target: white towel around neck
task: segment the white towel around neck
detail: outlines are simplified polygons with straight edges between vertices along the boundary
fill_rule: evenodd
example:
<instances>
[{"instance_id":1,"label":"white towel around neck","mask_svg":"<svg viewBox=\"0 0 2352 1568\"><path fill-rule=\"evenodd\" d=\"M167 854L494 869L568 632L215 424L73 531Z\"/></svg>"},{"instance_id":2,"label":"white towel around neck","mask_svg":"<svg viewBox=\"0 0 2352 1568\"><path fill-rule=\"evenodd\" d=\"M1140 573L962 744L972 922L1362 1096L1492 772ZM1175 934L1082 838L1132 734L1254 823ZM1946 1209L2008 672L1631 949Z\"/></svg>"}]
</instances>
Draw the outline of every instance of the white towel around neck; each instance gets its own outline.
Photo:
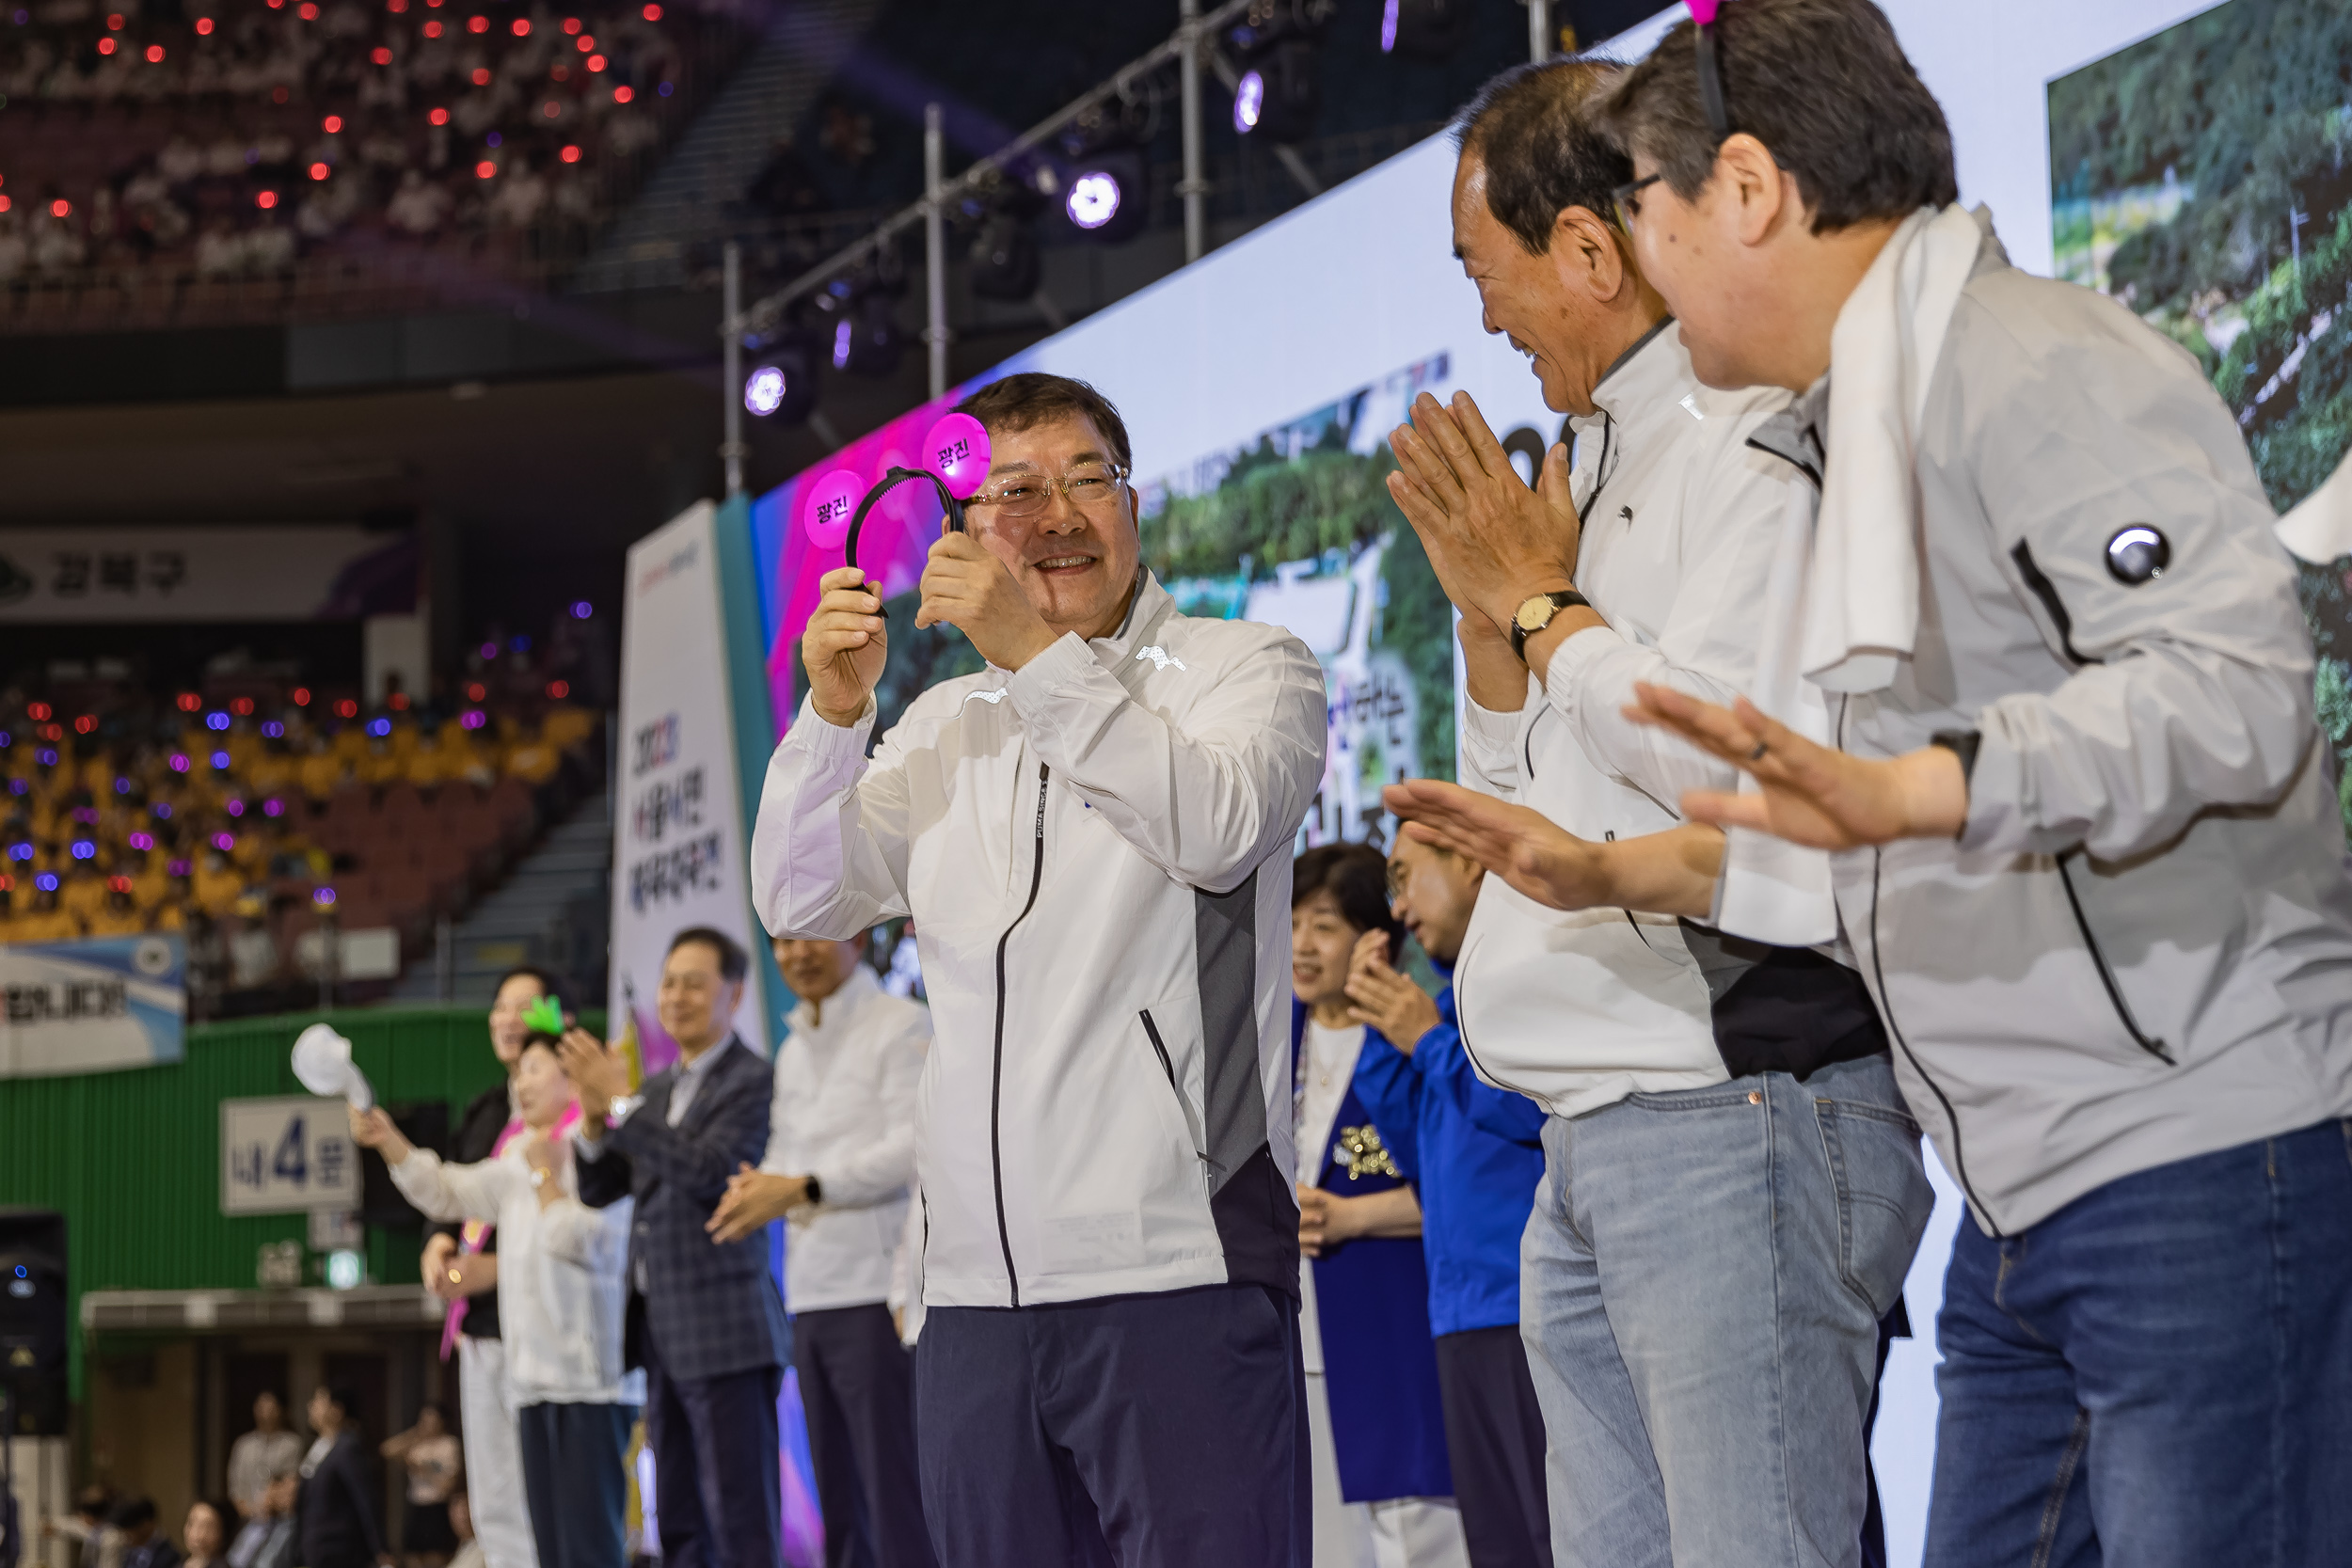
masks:
<instances>
[{"instance_id":1,"label":"white towel around neck","mask_svg":"<svg viewBox=\"0 0 2352 1568\"><path fill-rule=\"evenodd\" d=\"M1897 229L1841 309L1834 329L1825 472L1818 502L1810 485L1792 482L1765 592L1766 621L1751 700L1761 709L1816 743L1831 744L1826 693L1858 694L1884 689L1914 652L1919 611L1917 429L1948 323L1991 226L1990 213L1922 207ZM1835 940L1837 924L1828 856L1754 831L1732 829L1716 915L1723 930L1778 945L1813 947ZM1742 775L1741 793L1756 792L1755 780Z\"/></svg>"}]
</instances>

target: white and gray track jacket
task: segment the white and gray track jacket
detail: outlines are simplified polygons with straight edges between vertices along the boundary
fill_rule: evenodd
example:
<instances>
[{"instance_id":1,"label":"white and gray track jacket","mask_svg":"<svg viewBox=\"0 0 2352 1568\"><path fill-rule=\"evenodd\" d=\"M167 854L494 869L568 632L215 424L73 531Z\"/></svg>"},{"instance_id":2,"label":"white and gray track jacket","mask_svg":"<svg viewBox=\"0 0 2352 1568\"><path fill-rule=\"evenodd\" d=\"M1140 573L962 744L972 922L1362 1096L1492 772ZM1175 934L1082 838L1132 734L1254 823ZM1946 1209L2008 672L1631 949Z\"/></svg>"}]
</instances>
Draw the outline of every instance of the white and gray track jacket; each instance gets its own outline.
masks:
<instances>
[{"instance_id":1,"label":"white and gray track jacket","mask_svg":"<svg viewBox=\"0 0 2352 1568\"><path fill-rule=\"evenodd\" d=\"M1668 684L1720 704L1748 690L1761 626L1755 602L1767 576L1792 476L1787 467L1745 443L1786 394L1714 391L1699 384L1671 318L1613 365L1594 390L1595 414L1578 419L1572 491L1583 518L1575 579L1607 624L1567 638L1518 712L1501 713L1464 704L1463 784L1533 808L1587 841L1638 836L1677 827L1684 789L1733 786L1734 771L1677 739L1622 719L1636 681ZM1717 1042L1708 979L1677 919L1608 908L1565 912L1549 910L1490 877L1484 885L1453 976L1464 1046L1481 1076L1563 1116L1577 1116L1633 1094L1701 1087L1730 1076Z\"/></svg>"},{"instance_id":2,"label":"white and gray track jacket","mask_svg":"<svg viewBox=\"0 0 2352 1568\"><path fill-rule=\"evenodd\" d=\"M2015 270L1988 232L1933 370L1917 444L1923 606L1915 654L1886 690L1831 703L1839 743L1862 755L1898 755L1946 731L1979 733L1966 823L1958 840L1912 840L1836 857L1839 915L1890 1028L1902 1091L1990 1234L2014 1233L2119 1177L2352 1114L2352 896L2341 822L2313 715L2312 657L2291 568L2272 536L2273 515L2234 420L2188 355L2112 300ZM1828 378L1758 433L1757 443L1818 477ZM2127 530L2156 530L2169 556L2159 576L2133 570Z\"/></svg>"},{"instance_id":3,"label":"white and gray track jacket","mask_svg":"<svg viewBox=\"0 0 2352 1568\"><path fill-rule=\"evenodd\" d=\"M1187 617L1147 574L1120 632L1088 643L1069 634L1013 674L995 669L939 685L915 700L866 760L872 711L853 729L832 725L805 707L771 758L754 837L751 868L762 920L774 934L845 940L886 917L912 915L936 1032L918 1097L917 1169L925 1209L924 1300L930 1306L1024 1306L1243 1281L1297 1291L1288 1033L1290 846L1321 782L1327 734L1324 674L1307 647L1279 627Z\"/></svg>"}]
</instances>

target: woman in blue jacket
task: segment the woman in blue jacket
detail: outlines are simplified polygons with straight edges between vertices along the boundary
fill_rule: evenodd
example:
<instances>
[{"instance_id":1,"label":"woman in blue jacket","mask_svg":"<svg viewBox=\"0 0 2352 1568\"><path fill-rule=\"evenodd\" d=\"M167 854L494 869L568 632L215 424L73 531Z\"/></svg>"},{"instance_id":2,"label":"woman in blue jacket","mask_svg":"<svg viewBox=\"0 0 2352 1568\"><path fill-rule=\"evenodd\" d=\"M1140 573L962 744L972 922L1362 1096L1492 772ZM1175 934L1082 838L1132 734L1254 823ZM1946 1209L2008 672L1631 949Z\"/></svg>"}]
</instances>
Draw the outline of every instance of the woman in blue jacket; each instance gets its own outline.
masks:
<instances>
[{"instance_id":1,"label":"woman in blue jacket","mask_svg":"<svg viewBox=\"0 0 2352 1568\"><path fill-rule=\"evenodd\" d=\"M1378 1037L1360 1022L1345 994L1351 955L1366 931L1385 932L1392 951L1402 933L1388 911L1383 856L1366 845L1336 845L1310 849L1294 866L1293 912L1295 1125L1298 1164L1304 1308L1300 1322L1309 1393L1316 1568L1447 1568L1469 1561L1453 1491L1431 1330L1412 1144L1384 1137L1355 1090L1358 1059Z\"/></svg>"}]
</instances>

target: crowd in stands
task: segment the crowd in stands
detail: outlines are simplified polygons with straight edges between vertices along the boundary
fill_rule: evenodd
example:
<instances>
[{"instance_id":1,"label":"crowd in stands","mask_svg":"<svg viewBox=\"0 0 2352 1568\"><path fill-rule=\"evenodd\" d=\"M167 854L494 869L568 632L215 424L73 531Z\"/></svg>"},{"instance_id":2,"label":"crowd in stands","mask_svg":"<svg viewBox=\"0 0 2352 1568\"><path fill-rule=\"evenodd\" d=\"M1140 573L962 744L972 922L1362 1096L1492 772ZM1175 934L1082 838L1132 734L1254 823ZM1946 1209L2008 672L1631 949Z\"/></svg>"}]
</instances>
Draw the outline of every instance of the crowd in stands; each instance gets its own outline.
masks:
<instances>
[{"instance_id":1,"label":"crowd in stands","mask_svg":"<svg viewBox=\"0 0 2352 1568\"><path fill-rule=\"evenodd\" d=\"M452 245L519 253L579 235L667 132L740 29L721 0L627 0L569 10L532 0L0 0L0 284L91 269L153 269L202 280L286 275L302 255Z\"/></svg>"},{"instance_id":2,"label":"crowd in stands","mask_svg":"<svg viewBox=\"0 0 2352 1568\"><path fill-rule=\"evenodd\" d=\"M373 712L295 687L276 695L249 681L236 696L190 692L77 713L18 690L0 694L0 943L169 931L187 934L192 990L214 992L266 986L289 977L303 935L331 922L341 931L393 927L410 952L428 941L434 917L453 912L533 836L544 798L568 767L580 782L601 773L597 715L568 701L565 683L552 681L534 701L479 705L491 693L477 680L459 694L474 700L442 713L416 706L396 690Z\"/></svg>"}]
</instances>

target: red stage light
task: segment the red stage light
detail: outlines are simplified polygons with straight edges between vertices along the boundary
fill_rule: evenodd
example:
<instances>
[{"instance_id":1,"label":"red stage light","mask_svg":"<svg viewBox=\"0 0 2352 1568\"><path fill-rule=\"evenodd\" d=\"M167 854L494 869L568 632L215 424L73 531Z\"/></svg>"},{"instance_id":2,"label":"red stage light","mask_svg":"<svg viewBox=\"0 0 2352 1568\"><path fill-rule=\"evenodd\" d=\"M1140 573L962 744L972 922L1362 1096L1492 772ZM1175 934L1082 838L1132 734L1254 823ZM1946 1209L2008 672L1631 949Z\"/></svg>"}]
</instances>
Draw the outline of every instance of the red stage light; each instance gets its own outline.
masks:
<instances>
[{"instance_id":1,"label":"red stage light","mask_svg":"<svg viewBox=\"0 0 2352 1568\"><path fill-rule=\"evenodd\" d=\"M281 105L288 102L289 90L285 86L281 85L273 88L272 99L274 103Z\"/></svg>"},{"instance_id":2,"label":"red stage light","mask_svg":"<svg viewBox=\"0 0 2352 1568\"><path fill-rule=\"evenodd\" d=\"M511 29L515 37L527 37L531 30L531 24L527 19L517 18L511 24Z\"/></svg>"},{"instance_id":3,"label":"red stage light","mask_svg":"<svg viewBox=\"0 0 2352 1568\"><path fill-rule=\"evenodd\" d=\"M486 32L489 24L486 16L477 14L469 19L467 24L469 31L477 34Z\"/></svg>"},{"instance_id":4,"label":"red stage light","mask_svg":"<svg viewBox=\"0 0 2352 1568\"><path fill-rule=\"evenodd\" d=\"M446 108L437 107L430 112L429 120L432 125L438 126L445 125L449 119L449 113Z\"/></svg>"},{"instance_id":5,"label":"red stage light","mask_svg":"<svg viewBox=\"0 0 2352 1568\"><path fill-rule=\"evenodd\" d=\"M394 691L387 699L387 705L395 711L406 711L410 705L410 699L405 692Z\"/></svg>"},{"instance_id":6,"label":"red stage light","mask_svg":"<svg viewBox=\"0 0 2352 1568\"><path fill-rule=\"evenodd\" d=\"M405 12L407 8L407 0L388 0L387 7L388 10L394 14L401 14Z\"/></svg>"},{"instance_id":7,"label":"red stage light","mask_svg":"<svg viewBox=\"0 0 2352 1568\"><path fill-rule=\"evenodd\" d=\"M342 121L341 116L329 115L323 119L323 130L329 135L339 134L342 128Z\"/></svg>"},{"instance_id":8,"label":"red stage light","mask_svg":"<svg viewBox=\"0 0 2352 1568\"><path fill-rule=\"evenodd\" d=\"M311 700L311 694L308 688L296 687L291 693L292 701L298 706L308 706Z\"/></svg>"},{"instance_id":9,"label":"red stage light","mask_svg":"<svg viewBox=\"0 0 2352 1568\"><path fill-rule=\"evenodd\" d=\"M335 705L335 711L340 718L349 719L356 717L358 712L358 705L356 701L347 698L340 701Z\"/></svg>"},{"instance_id":10,"label":"red stage light","mask_svg":"<svg viewBox=\"0 0 2352 1568\"><path fill-rule=\"evenodd\" d=\"M201 706L201 701L199 694L184 692L176 698L176 705L182 712L195 712Z\"/></svg>"},{"instance_id":11,"label":"red stage light","mask_svg":"<svg viewBox=\"0 0 2352 1568\"><path fill-rule=\"evenodd\" d=\"M77 733L86 735L93 732L98 727L98 721L95 716L86 714L77 717L74 722L74 728Z\"/></svg>"},{"instance_id":12,"label":"red stage light","mask_svg":"<svg viewBox=\"0 0 2352 1568\"><path fill-rule=\"evenodd\" d=\"M592 51L595 46L594 35L582 33L577 40L577 47L580 52L586 53Z\"/></svg>"},{"instance_id":13,"label":"red stage light","mask_svg":"<svg viewBox=\"0 0 2352 1568\"><path fill-rule=\"evenodd\" d=\"M12 199L4 195L0 195L0 214L9 211L12 205Z\"/></svg>"},{"instance_id":14,"label":"red stage light","mask_svg":"<svg viewBox=\"0 0 2352 1568\"><path fill-rule=\"evenodd\" d=\"M479 179L487 180L496 176L497 166L493 161L485 159L476 164L475 172Z\"/></svg>"},{"instance_id":15,"label":"red stage light","mask_svg":"<svg viewBox=\"0 0 2352 1568\"><path fill-rule=\"evenodd\" d=\"M567 164L576 164L580 160L581 154L580 149L576 145L567 144L562 150L560 155L562 161Z\"/></svg>"},{"instance_id":16,"label":"red stage light","mask_svg":"<svg viewBox=\"0 0 2352 1568\"><path fill-rule=\"evenodd\" d=\"M427 21L422 29L423 35L429 39L437 39L442 34L442 24L437 21Z\"/></svg>"},{"instance_id":17,"label":"red stage light","mask_svg":"<svg viewBox=\"0 0 2352 1568\"><path fill-rule=\"evenodd\" d=\"M278 204L278 195L274 191L264 190L258 193L256 198L256 206L262 210L272 210Z\"/></svg>"},{"instance_id":18,"label":"red stage light","mask_svg":"<svg viewBox=\"0 0 2352 1568\"><path fill-rule=\"evenodd\" d=\"M249 697L240 697L233 700L230 705L232 712L241 717L252 715L255 705Z\"/></svg>"},{"instance_id":19,"label":"red stage light","mask_svg":"<svg viewBox=\"0 0 2352 1568\"><path fill-rule=\"evenodd\" d=\"M662 8L658 4L648 4L644 7L643 13L645 20L649 22L659 22L662 14Z\"/></svg>"},{"instance_id":20,"label":"red stage light","mask_svg":"<svg viewBox=\"0 0 2352 1568\"><path fill-rule=\"evenodd\" d=\"M111 13L107 19L107 25L109 29L119 31L124 26L125 17L120 13Z\"/></svg>"},{"instance_id":21,"label":"red stage light","mask_svg":"<svg viewBox=\"0 0 2352 1568\"><path fill-rule=\"evenodd\" d=\"M53 723L40 725L39 733L41 737L54 742L61 740L63 733L62 726Z\"/></svg>"},{"instance_id":22,"label":"red stage light","mask_svg":"<svg viewBox=\"0 0 2352 1568\"><path fill-rule=\"evenodd\" d=\"M319 13L317 6L310 0L305 0L304 4L299 7L298 14L302 20L308 21L316 19Z\"/></svg>"},{"instance_id":23,"label":"red stage light","mask_svg":"<svg viewBox=\"0 0 2352 1568\"><path fill-rule=\"evenodd\" d=\"M110 55L115 53L117 45L116 40L110 37L103 38L98 44L98 52L103 55Z\"/></svg>"},{"instance_id":24,"label":"red stage light","mask_svg":"<svg viewBox=\"0 0 2352 1568\"><path fill-rule=\"evenodd\" d=\"M599 72L604 70L607 62L602 54L591 55L586 63L586 69L592 72Z\"/></svg>"},{"instance_id":25,"label":"red stage light","mask_svg":"<svg viewBox=\"0 0 2352 1568\"><path fill-rule=\"evenodd\" d=\"M567 18L563 24L563 30L569 35L578 35L582 29L582 24L578 18Z\"/></svg>"},{"instance_id":26,"label":"red stage light","mask_svg":"<svg viewBox=\"0 0 2352 1568\"><path fill-rule=\"evenodd\" d=\"M199 36L208 36L214 31L215 24L213 19L209 17L199 18L194 28Z\"/></svg>"},{"instance_id":27,"label":"red stage light","mask_svg":"<svg viewBox=\"0 0 2352 1568\"><path fill-rule=\"evenodd\" d=\"M569 691L568 683L559 679L549 683L546 689L548 699L560 701L567 697Z\"/></svg>"},{"instance_id":28,"label":"red stage light","mask_svg":"<svg viewBox=\"0 0 2352 1568\"><path fill-rule=\"evenodd\" d=\"M72 204L66 199L61 198L54 200L50 206L52 215L60 218L68 216L72 210Z\"/></svg>"},{"instance_id":29,"label":"red stage light","mask_svg":"<svg viewBox=\"0 0 2352 1568\"><path fill-rule=\"evenodd\" d=\"M392 58L391 51L388 47L377 46L371 53L372 62L379 66L389 65Z\"/></svg>"},{"instance_id":30,"label":"red stage light","mask_svg":"<svg viewBox=\"0 0 2352 1568\"><path fill-rule=\"evenodd\" d=\"M492 74L487 68L477 68L472 71L471 80L475 86L488 86Z\"/></svg>"},{"instance_id":31,"label":"red stage light","mask_svg":"<svg viewBox=\"0 0 2352 1568\"><path fill-rule=\"evenodd\" d=\"M628 103L634 98L633 89L625 85L615 87L613 93L614 102L620 103Z\"/></svg>"},{"instance_id":32,"label":"red stage light","mask_svg":"<svg viewBox=\"0 0 2352 1568\"><path fill-rule=\"evenodd\" d=\"M118 875L108 879L107 885L110 891L129 894L133 889L132 879Z\"/></svg>"},{"instance_id":33,"label":"red stage light","mask_svg":"<svg viewBox=\"0 0 2352 1568\"><path fill-rule=\"evenodd\" d=\"M543 104L543 115L551 119L559 117L561 112L559 103L553 100L549 100Z\"/></svg>"},{"instance_id":34,"label":"red stage light","mask_svg":"<svg viewBox=\"0 0 2352 1568\"><path fill-rule=\"evenodd\" d=\"M145 51L145 58L151 63L159 63L165 58L166 51L162 45L149 45Z\"/></svg>"},{"instance_id":35,"label":"red stage light","mask_svg":"<svg viewBox=\"0 0 2352 1568\"><path fill-rule=\"evenodd\" d=\"M46 703L35 702L27 705L26 712L29 717L37 721L45 721L51 718L53 710Z\"/></svg>"},{"instance_id":36,"label":"red stage light","mask_svg":"<svg viewBox=\"0 0 2352 1568\"><path fill-rule=\"evenodd\" d=\"M466 689L469 701L479 704L486 699L486 689L482 683L470 683Z\"/></svg>"},{"instance_id":37,"label":"red stage light","mask_svg":"<svg viewBox=\"0 0 2352 1568\"><path fill-rule=\"evenodd\" d=\"M330 166L323 162L317 162L309 166L310 177L315 182L323 182L329 178L331 171Z\"/></svg>"}]
</instances>

